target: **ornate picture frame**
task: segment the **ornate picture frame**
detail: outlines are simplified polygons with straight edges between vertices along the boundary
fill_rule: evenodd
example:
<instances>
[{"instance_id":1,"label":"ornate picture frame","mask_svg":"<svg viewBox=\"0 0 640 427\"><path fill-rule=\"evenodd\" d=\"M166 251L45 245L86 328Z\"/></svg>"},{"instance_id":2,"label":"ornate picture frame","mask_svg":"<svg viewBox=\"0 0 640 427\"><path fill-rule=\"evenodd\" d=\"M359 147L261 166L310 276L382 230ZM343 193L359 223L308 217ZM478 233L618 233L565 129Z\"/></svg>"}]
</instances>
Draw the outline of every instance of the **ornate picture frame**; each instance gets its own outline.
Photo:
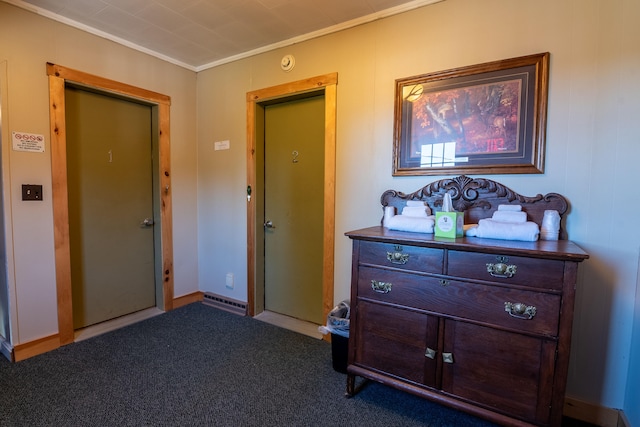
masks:
<instances>
[{"instance_id":1,"label":"ornate picture frame","mask_svg":"<svg viewBox=\"0 0 640 427\"><path fill-rule=\"evenodd\" d=\"M544 165L548 87L549 52L414 76L396 80L394 124L393 176L465 174L509 174L544 173Z\"/></svg>"}]
</instances>

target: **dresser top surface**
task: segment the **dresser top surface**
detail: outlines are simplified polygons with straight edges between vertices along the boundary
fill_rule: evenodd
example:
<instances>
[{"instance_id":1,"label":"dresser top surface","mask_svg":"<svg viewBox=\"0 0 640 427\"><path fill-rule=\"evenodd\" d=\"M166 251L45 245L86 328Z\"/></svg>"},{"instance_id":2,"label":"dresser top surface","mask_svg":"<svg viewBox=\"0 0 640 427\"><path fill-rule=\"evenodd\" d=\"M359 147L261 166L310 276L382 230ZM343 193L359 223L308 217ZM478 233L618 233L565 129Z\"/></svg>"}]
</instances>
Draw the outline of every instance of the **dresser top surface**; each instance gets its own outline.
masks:
<instances>
[{"instance_id":1,"label":"dresser top surface","mask_svg":"<svg viewBox=\"0 0 640 427\"><path fill-rule=\"evenodd\" d=\"M345 235L351 239L373 241L395 244L408 244L417 246L446 249L500 254L502 253L539 258L570 260L579 262L589 258L589 255L576 244L567 240L540 240L532 242L524 241L515 241L472 237L452 238L437 237L431 234L409 232L390 230L381 226L376 226L347 232Z\"/></svg>"}]
</instances>

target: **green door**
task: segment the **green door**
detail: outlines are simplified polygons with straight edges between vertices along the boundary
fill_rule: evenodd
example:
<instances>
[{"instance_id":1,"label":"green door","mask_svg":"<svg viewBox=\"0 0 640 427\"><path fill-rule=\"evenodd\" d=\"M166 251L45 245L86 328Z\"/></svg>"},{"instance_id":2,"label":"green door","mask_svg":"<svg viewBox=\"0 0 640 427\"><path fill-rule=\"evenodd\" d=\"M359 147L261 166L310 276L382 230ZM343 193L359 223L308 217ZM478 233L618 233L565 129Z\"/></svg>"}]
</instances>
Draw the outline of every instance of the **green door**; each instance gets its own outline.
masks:
<instances>
[{"instance_id":1,"label":"green door","mask_svg":"<svg viewBox=\"0 0 640 427\"><path fill-rule=\"evenodd\" d=\"M265 204L265 310L274 312L318 324L323 324L322 307L324 167L324 95L276 104L265 107L265 170L264 174Z\"/></svg>"},{"instance_id":2,"label":"green door","mask_svg":"<svg viewBox=\"0 0 640 427\"><path fill-rule=\"evenodd\" d=\"M65 92L66 105L67 161L73 316L75 329L84 327L155 306L152 176L152 110L150 106L69 86Z\"/></svg>"}]
</instances>

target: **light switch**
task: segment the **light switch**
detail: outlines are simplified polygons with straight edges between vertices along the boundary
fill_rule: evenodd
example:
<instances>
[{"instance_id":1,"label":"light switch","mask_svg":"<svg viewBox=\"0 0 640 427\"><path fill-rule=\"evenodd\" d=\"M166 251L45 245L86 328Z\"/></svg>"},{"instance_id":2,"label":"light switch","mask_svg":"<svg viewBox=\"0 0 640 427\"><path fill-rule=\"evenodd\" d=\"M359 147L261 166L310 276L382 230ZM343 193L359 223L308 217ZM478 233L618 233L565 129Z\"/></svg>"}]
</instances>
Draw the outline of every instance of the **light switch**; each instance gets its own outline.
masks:
<instances>
[{"instance_id":1,"label":"light switch","mask_svg":"<svg viewBox=\"0 0 640 427\"><path fill-rule=\"evenodd\" d=\"M41 201L42 199L42 185L22 184L22 201L28 201L32 200Z\"/></svg>"}]
</instances>

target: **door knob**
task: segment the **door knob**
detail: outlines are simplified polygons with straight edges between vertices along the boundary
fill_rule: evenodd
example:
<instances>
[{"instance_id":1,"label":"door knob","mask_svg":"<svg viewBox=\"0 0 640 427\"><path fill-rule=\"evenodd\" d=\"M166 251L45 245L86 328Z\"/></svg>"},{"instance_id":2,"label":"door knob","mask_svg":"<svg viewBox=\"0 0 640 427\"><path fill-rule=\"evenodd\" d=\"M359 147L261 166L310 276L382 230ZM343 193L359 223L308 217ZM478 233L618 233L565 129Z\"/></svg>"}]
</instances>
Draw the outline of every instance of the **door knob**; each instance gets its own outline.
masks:
<instances>
[{"instance_id":1,"label":"door knob","mask_svg":"<svg viewBox=\"0 0 640 427\"><path fill-rule=\"evenodd\" d=\"M152 226L154 223L154 222L153 218L146 218L141 222L141 226L146 227Z\"/></svg>"},{"instance_id":2,"label":"door knob","mask_svg":"<svg viewBox=\"0 0 640 427\"><path fill-rule=\"evenodd\" d=\"M264 227L270 229L276 228L273 224L271 220L267 220L264 224Z\"/></svg>"}]
</instances>

